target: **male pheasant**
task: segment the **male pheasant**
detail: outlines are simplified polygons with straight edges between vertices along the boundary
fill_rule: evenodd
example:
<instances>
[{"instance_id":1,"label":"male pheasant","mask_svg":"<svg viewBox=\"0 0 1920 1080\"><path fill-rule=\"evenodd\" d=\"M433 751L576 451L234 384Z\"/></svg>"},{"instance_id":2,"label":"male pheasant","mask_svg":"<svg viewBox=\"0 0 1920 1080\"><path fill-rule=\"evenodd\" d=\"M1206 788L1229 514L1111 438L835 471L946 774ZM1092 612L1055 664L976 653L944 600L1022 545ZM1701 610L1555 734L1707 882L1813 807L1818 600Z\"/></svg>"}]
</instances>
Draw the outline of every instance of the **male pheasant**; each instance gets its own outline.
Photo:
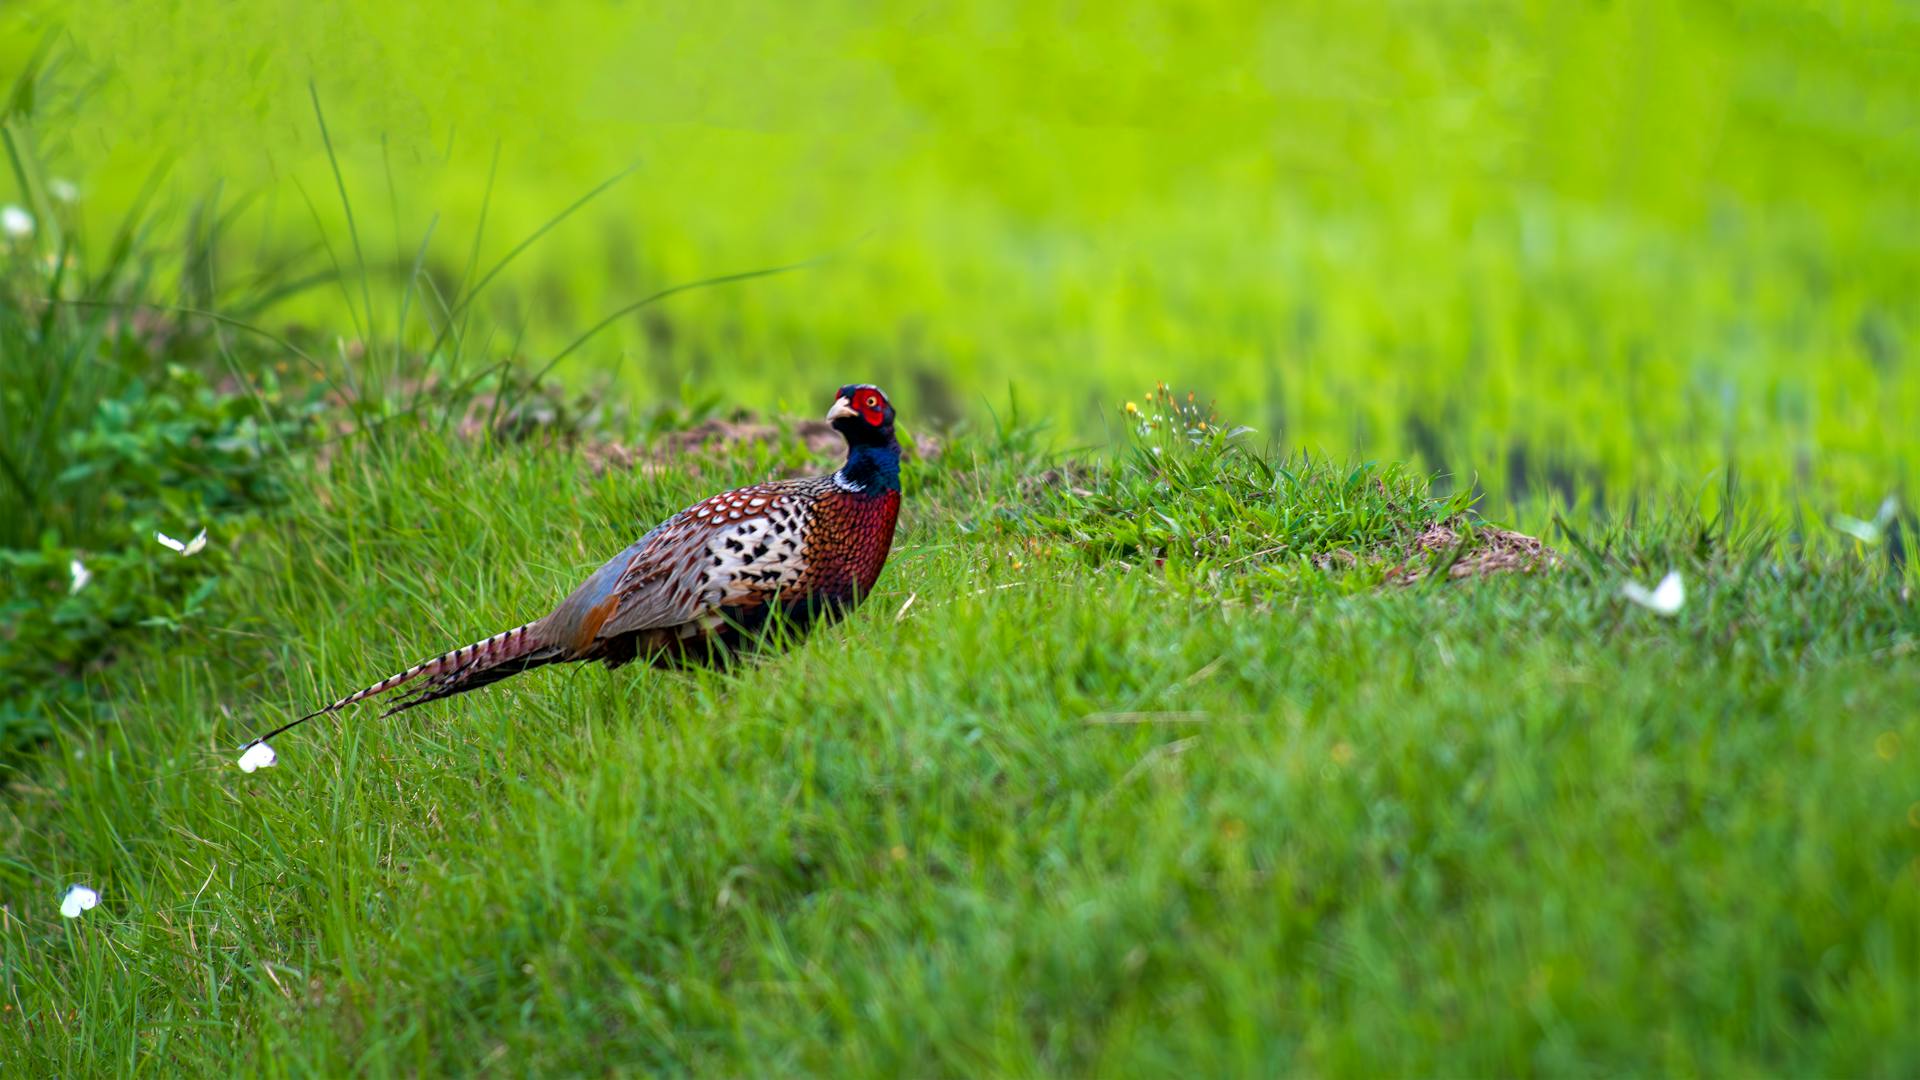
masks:
<instances>
[{"instance_id":1,"label":"male pheasant","mask_svg":"<svg viewBox=\"0 0 1920 1080\"><path fill-rule=\"evenodd\" d=\"M829 476L774 481L724 492L675 514L597 570L545 617L414 665L247 743L249 749L306 721L414 683L382 716L476 689L529 669L562 662L601 661L610 668L641 658L662 666L711 659L756 642L777 624L797 632L847 613L871 591L888 556L901 500L895 411L880 388L860 383L840 388L826 418L848 443L846 463Z\"/></svg>"}]
</instances>

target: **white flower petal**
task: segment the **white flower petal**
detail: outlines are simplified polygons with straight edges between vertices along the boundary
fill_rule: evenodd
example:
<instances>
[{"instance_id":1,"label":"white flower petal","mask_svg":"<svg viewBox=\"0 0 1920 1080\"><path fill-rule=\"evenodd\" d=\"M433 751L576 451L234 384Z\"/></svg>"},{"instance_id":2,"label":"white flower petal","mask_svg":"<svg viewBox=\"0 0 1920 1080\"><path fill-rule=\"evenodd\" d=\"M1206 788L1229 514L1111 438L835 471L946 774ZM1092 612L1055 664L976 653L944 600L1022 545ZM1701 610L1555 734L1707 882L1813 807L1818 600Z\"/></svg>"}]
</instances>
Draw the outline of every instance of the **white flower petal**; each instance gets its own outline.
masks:
<instances>
[{"instance_id":1,"label":"white flower petal","mask_svg":"<svg viewBox=\"0 0 1920 1080\"><path fill-rule=\"evenodd\" d=\"M243 772L252 773L258 769L275 766L278 756L266 742L260 742L247 747L238 760L238 765Z\"/></svg>"},{"instance_id":2,"label":"white flower petal","mask_svg":"<svg viewBox=\"0 0 1920 1080\"><path fill-rule=\"evenodd\" d=\"M1890 494L1884 498L1876 513L1874 523L1884 530L1893 523L1900 509L1899 499L1894 495Z\"/></svg>"},{"instance_id":3,"label":"white flower petal","mask_svg":"<svg viewBox=\"0 0 1920 1080\"><path fill-rule=\"evenodd\" d=\"M79 558L75 558L70 561L70 594L76 594L90 582L92 574Z\"/></svg>"},{"instance_id":4,"label":"white flower petal","mask_svg":"<svg viewBox=\"0 0 1920 1080\"><path fill-rule=\"evenodd\" d=\"M1665 613L1675 613L1685 605L1686 593L1682 577L1676 572L1670 571L1656 588L1654 594L1655 609Z\"/></svg>"},{"instance_id":5,"label":"white flower petal","mask_svg":"<svg viewBox=\"0 0 1920 1080\"><path fill-rule=\"evenodd\" d=\"M63 898L60 909L63 916L70 919L79 917L82 912L94 908L99 902L99 894L94 890L86 886L77 884L70 887Z\"/></svg>"},{"instance_id":6,"label":"white flower petal","mask_svg":"<svg viewBox=\"0 0 1920 1080\"><path fill-rule=\"evenodd\" d=\"M8 204L0 208L0 231L12 239L23 239L33 235L35 224L33 216L26 210L16 205Z\"/></svg>"},{"instance_id":7,"label":"white flower petal","mask_svg":"<svg viewBox=\"0 0 1920 1080\"><path fill-rule=\"evenodd\" d=\"M1875 522L1864 521L1844 514L1835 514L1832 524L1834 528L1868 545L1878 545L1883 537L1882 527Z\"/></svg>"},{"instance_id":8,"label":"white flower petal","mask_svg":"<svg viewBox=\"0 0 1920 1080\"><path fill-rule=\"evenodd\" d=\"M49 195L57 201L70 204L77 201L80 193L77 185L71 181L63 178L53 178L48 181L47 188Z\"/></svg>"},{"instance_id":9,"label":"white flower petal","mask_svg":"<svg viewBox=\"0 0 1920 1080\"><path fill-rule=\"evenodd\" d=\"M205 548L207 541L206 531L203 529L189 541L183 542L160 532L155 532L155 537L158 542L185 557L193 556Z\"/></svg>"},{"instance_id":10,"label":"white flower petal","mask_svg":"<svg viewBox=\"0 0 1920 1080\"><path fill-rule=\"evenodd\" d=\"M1885 540L1890 529L1895 523L1900 507L1898 497L1890 494L1883 499L1871 521L1866 521L1843 514L1835 514L1832 521L1833 527L1869 545L1877 545Z\"/></svg>"},{"instance_id":11,"label":"white flower petal","mask_svg":"<svg viewBox=\"0 0 1920 1080\"><path fill-rule=\"evenodd\" d=\"M1621 592L1623 597L1658 614L1670 616L1677 613L1685 605L1686 595L1683 580L1676 570L1668 573L1654 589L1650 590L1636 582L1629 581L1622 585Z\"/></svg>"}]
</instances>

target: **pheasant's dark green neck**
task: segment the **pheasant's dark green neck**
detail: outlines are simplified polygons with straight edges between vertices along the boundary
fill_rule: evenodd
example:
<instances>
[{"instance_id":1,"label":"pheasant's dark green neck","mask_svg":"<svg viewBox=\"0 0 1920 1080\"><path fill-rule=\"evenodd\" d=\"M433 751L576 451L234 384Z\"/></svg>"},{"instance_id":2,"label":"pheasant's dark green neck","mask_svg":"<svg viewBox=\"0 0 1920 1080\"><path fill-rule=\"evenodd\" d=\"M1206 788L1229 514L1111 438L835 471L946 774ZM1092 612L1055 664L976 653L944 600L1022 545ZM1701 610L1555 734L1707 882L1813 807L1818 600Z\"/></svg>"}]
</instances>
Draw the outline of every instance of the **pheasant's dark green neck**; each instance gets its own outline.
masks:
<instances>
[{"instance_id":1,"label":"pheasant's dark green neck","mask_svg":"<svg viewBox=\"0 0 1920 1080\"><path fill-rule=\"evenodd\" d=\"M897 439L890 436L882 443L857 443L851 446L846 462L835 475L836 484L843 489L864 494L879 494L898 491L900 476L899 469L901 449Z\"/></svg>"}]
</instances>

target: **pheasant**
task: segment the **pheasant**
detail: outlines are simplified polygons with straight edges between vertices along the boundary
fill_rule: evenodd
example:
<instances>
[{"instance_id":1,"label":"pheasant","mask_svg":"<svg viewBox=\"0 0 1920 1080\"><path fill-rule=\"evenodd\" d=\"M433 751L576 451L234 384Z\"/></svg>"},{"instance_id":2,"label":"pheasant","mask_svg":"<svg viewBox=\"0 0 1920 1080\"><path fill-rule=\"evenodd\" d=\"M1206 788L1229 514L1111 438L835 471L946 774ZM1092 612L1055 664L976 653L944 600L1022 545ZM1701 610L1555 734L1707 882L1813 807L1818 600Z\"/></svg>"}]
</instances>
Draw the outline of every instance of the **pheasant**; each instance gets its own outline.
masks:
<instances>
[{"instance_id":1,"label":"pheasant","mask_svg":"<svg viewBox=\"0 0 1920 1080\"><path fill-rule=\"evenodd\" d=\"M412 684L381 716L477 689L521 672L556 663L599 661L611 669L640 658L661 666L715 659L760 641L777 625L798 633L846 614L872 590L888 555L902 498L894 409L879 387L859 383L840 388L826 418L849 445L846 462L829 476L772 481L721 493L676 513L605 564L542 618L424 661L277 728L242 747L248 750L304 722Z\"/></svg>"}]
</instances>

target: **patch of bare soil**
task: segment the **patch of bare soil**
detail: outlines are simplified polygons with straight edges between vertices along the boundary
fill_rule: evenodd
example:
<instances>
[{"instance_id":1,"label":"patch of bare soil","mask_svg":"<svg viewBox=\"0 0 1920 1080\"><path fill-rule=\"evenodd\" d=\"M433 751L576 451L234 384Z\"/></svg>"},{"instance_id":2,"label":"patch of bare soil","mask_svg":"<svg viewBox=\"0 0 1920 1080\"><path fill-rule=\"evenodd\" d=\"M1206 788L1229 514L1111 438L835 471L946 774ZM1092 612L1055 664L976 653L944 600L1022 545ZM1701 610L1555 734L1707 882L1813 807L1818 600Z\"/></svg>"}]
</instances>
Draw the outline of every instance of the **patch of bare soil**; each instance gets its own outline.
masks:
<instances>
[{"instance_id":1,"label":"patch of bare soil","mask_svg":"<svg viewBox=\"0 0 1920 1080\"><path fill-rule=\"evenodd\" d=\"M1018 491L1023 496L1031 496L1045 489L1063 489L1078 497L1089 497L1095 493L1090 489L1095 474L1092 468L1077 462L1070 461L1035 474L1022 475L1017 482Z\"/></svg>"},{"instance_id":2,"label":"patch of bare soil","mask_svg":"<svg viewBox=\"0 0 1920 1080\"><path fill-rule=\"evenodd\" d=\"M1416 555L1388 572L1386 580L1391 584L1409 585L1426 578L1435 566L1435 559L1452 557L1452 561L1445 564L1448 577L1457 579L1512 572L1528 572L1557 565L1560 557L1535 537L1509 530L1487 527L1472 530L1471 539L1463 544L1462 533L1446 523L1431 524L1414 542Z\"/></svg>"}]
</instances>

